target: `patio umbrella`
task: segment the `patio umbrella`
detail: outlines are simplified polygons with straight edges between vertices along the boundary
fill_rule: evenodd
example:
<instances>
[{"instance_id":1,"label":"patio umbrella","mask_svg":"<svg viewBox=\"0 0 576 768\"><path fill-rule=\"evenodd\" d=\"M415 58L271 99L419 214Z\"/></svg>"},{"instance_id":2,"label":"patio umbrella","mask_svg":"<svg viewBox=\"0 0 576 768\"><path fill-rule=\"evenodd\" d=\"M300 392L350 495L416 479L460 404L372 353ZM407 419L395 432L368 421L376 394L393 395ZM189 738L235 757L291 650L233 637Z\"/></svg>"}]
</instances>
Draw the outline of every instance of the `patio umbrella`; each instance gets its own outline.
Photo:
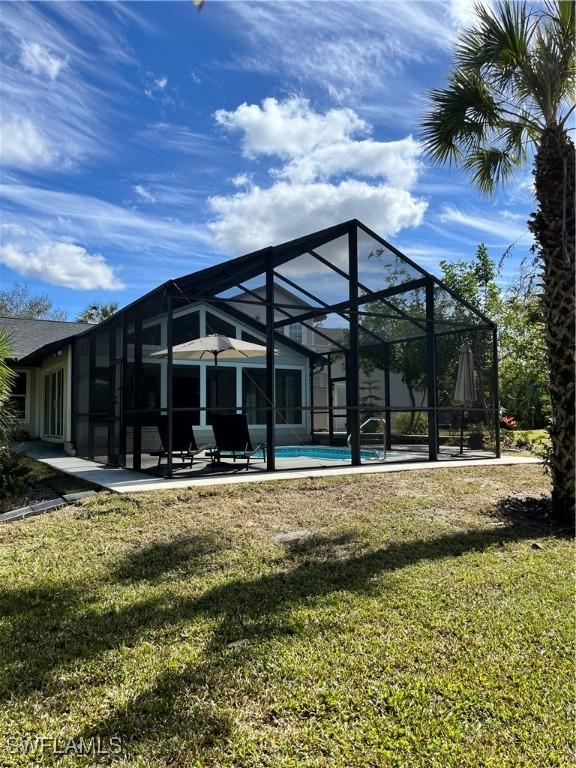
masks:
<instances>
[{"instance_id":1,"label":"patio umbrella","mask_svg":"<svg viewBox=\"0 0 576 768\"><path fill-rule=\"evenodd\" d=\"M266 354L266 346L222 335L213 334L185 342L172 348L173 359L184 360L200 360L213 358L215 367L217 367L219 359L260 357ZM151 354L152 357L164 357L168 356L168 350L164 349ZM216 375L215 384L215 402L218 403L218 379ZM274 349L275 354L279 353Z\"/></svg>"},{"instance_id":2,"label":"patio umbrella","mask_svg":"<svg viewBox=\"0 0 576 768\"><path fill-rule=\"evenodd\" d=\"M464 413L467 407L472 406L477 399L474 372L473 355L469 343L465 342L460 349L456 384L454 396L454 403L462 406L461 416L460 443L460 455L463 454Z\"/></svg>"}]
</instances>

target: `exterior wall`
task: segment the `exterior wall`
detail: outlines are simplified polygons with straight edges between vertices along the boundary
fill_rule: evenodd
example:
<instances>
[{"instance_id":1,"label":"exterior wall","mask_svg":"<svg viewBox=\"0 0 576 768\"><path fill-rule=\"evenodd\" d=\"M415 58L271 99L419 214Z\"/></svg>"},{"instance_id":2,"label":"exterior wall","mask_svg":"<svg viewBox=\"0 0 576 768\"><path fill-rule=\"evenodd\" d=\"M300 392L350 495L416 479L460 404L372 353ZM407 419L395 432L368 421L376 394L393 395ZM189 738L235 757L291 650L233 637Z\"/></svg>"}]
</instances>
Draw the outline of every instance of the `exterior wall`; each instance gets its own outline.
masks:
<instances>
[{"instance_id":1,"label":"exterior wall","mask_svg":"<svg viewBox=\"0 0 576 768\"><path fill-rule=\"evenodd\" d=\"M71 366L72 354L71 347L68 346L62 350L45 358L40 366L27 368L14 366L15 371L27 372L28 387L26 419L20 422L21 428L27 432L32 439L40 438L54 443L70 443L71 439ZM55 437L47 435L44 412L44 394L45 378L49 374L57 371L59 369L63 369L63 437Z\"/></svg>"},{"instance_id":2,"label":"exterior wall","mask_svg":"<svg viewBox=\"0 0 576 768\"><path fill-rule=\"evenodd\" d=\"M18 373L26 373L27 389L25 412L25 418L18 421L20 428L27 433L32 438L38 438L39 436L37 421L36 395L37 383L37 368L23 367L16 365L13 370Z\"/></svg>"}]
</instances>

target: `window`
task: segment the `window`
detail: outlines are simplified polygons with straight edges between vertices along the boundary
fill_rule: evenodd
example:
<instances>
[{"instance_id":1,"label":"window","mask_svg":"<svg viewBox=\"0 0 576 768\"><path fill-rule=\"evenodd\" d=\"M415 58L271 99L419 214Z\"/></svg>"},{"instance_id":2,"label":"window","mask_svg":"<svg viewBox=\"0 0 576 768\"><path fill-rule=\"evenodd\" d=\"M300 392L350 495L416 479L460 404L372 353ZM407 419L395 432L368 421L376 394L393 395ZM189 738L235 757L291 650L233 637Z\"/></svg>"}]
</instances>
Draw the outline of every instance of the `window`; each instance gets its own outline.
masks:
<instances>
[{"instance_id":1,"label":"window","mask_svg":"<svg viewBox=\"0 0 576 768\"><path fill-rule=\"evenodd\" d=\"M199 409L200 405L200 369L197 365L192 366L188 365L174 365L172 376L173 408L191 408ZM192 425L200 425L200 410L189 411ZM178 413L174 418L178 419Z\"/></svg>"},{"instance_id":2,"label":"window","mask_svg":"<svg viewBox=\"0 0 576 768\"><path fill-rule=\"evenodd\" d=\"M17 372L14 381L10 401L18 419L22 421L28 421L28 372Z\"/></svg>"},{"instance_id":3,"label":"window","mask_svg":"<svg viewBox=\"0 0 576 768\"><path fill-rule=\"evenodd\" d=\"M302 344L303 342L304 329L301 323L294 323L285 327L285 335L297 343Z\"/></svg>"},{"instance_id":4,"label":"window","mask_svg":"<svg viewBox=\"0 0 576 768\"><path fill-rule=\"evenodd\" d=\"M276 369L276 424L302 424L302 374L301 370ZM244 368L242 382L242 404L249 424L265 424L267 400L266 395L266 371L261 368Z\"/></svg>"},{"instance_id":5,"label":"window","mask_svg":"<svg viewBox=\"0 0 576 768\"><path fill-rule=\"evenodd\" d=\"M232 338L236 338L236 327L231 323L208 311L206 313L206 335L217 334L227 336Z\"/></svg>"},{"instance_id":6,"label":"window","mask_svg":"<svg viewBox=\"0 0 576 768\"><path fill-rule=\"evenodd\" d=\"M172 325L172 340L174 346L200 337L200 333L199 312L191 312L173 318Z\"/></svg>"},{"instance_id":7,"label":"window","mask_svg":"<svg viewBox=\"0 0 576 768\"><path fill-rule=\"evenodd\" d=\"M218 413L236 413L236 376L237 372L235 367L209 367L207 370L207 409L217 409ZM208 412L207 417L207 423L211 424Z\"/></svg>"},{"instance_id":8,"label":"window","mask_svg":"<svg viewBox=\"0 0 576 768\"><path fill-rule=\"evenodd\" d=\"M242 374L242 405L249 424L266 424L266 371L260 368L244 368Z\"/></svg>"},{"instance_id":9,"label":"window","mask_svg":"<svg viewBox=\"0 0 576 768\"><path fill-rule=\"evenodd\" d=\"M90 411L94 413L107 413L110 409L110 402L111 398L110 387L110 376L111 372L109 354L109 344L110 340L108 331L104 331L99 333L92 335L93 353L93 363L91 379L93 387Z\"/></svg>"},{"instance_id":10,"label":"window","mask_svg":"<svg viewBox=\"0 0 576 768\"><path fill-rule=\"evenodd\" d=\"M302 423L302 372L299 370L288 370L278 369L276 372L276 424L298 424Z\"/></svg>"},{"instance_id":11,"label":"window","mask_svg":"<svg viewBox=\"0 0 576 768\"><path fill-rule=\"evenodd\" d=\"M141 341L142 345L159 346L162 344L161 323L156 322L150 325L146 324L142 326Z\"/></svg>"},{"instance_id":12,"label":"window","mask_svg":"<svg viewBox=\"0 0 576 768\"><path fill-rule=\"evenodd\" d=\"M265 345L265 341L261 338L254 336L246 331L242 331L241 336L242 340L261 345Z\"/></svg>"},{"instance_id":13,"label":"window","mask_svg":"<svg viewBox=\"0 0 576 768\"><path fill-rule=\"evenodd\" d=\"M162 365L155 363L143 363L139 368L139 373L137 381L138 392L137 393L137 407L146 410L154 410L160 408L161 400L161 385Z\"/></svg>"}]
</instances>

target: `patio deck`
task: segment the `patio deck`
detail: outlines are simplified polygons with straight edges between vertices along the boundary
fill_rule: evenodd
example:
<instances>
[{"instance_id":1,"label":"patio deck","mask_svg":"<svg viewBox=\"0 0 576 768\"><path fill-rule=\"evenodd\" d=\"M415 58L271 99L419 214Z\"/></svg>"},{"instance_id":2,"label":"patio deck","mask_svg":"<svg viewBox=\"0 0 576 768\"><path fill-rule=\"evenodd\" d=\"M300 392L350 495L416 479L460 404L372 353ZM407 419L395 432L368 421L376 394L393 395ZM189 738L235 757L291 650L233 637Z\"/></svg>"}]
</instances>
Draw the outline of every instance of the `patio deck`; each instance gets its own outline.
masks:
<instances>
[{"instance_id":1,"label":"patio deck","mask_svg":"<svg viewBox=\"0 0 576 768\"><path fill-rule=\"evenodd\" d=\"M39 441L20 445L20 451L30 457L43 462L63 472L83 479L108 490L120 493L132 493L145 491L252 482L271 482L279 480L326 477L356 474L370 474L418 470L457 469L462 467L481 466L499 466L542 463L539 458L518 456L505 456L501 458L488 458L481 452L466 451L462 457L453 457L446 448L441 454L438 462L423 459L424 453L419 446L414 446L412 452L402 451L402 456L392 456L385 462L355 466L317 459L281 459L277 461L278 471L266 472L264 461L255 461L247 471L244 462L238 462L236 466L231 462L213 469L204 461L179 472L172 478L157 477L67 455L60 446Z\"/></svg>"}]
</instances>

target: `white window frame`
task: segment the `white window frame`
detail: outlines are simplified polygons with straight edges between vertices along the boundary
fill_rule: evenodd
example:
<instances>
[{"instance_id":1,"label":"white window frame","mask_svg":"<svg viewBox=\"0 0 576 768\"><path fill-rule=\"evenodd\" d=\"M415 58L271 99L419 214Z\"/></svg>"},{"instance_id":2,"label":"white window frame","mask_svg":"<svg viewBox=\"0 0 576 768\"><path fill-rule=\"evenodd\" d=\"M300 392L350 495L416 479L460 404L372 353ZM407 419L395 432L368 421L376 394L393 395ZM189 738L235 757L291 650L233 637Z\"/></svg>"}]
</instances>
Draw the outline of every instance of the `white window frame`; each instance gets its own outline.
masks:
<instances>
[{"instance_id":1,"label":"white window frame","mask_svg":"<svg viewBox=\"0 0 576 768\"><path fill-rule=\"evenodd\" d=\"M19 423L30 423L30 400L31 378L31 370L14 368L14 373L19 374L24 374L26 378L26 390L24 395L17 395L11 394L10 397L14 399L24 399L24 417L17 419Z\"/></svg>"},{"instance_id":2,"label":"white window frame","mask_svg":"<svg viewBox=\"0 0 576 768\"><path fill-rule=\"evenodd\" d=\"M307 400L306 399L306 366L293 365L289 364L281 364L275 367L275 373L279 370L297 370L301 372L301 422L277 423L275 425L277 429L297 427L302 427L306 425ZM240 374L239 378L241 383L243 376L243 368L256 368L266 370L266 365L247 362L243 362L239 364ZM238 384L239 394L239 398L237 406L241 410L243 398L242 384ZM267 427L265 423L261 424L250 424L250 427L259 428Z\"/></svg>"},{"instance_id":3,"label":"white window frame","mask_svg":"<svg viewBox=\"0 0 576 768\"><path fill-rule=\"evenodd\" d=\"M43 372L41 398L42 396L42 435L44 439L60 441L64 439L66 427L65 420L66 398L66 387L65 366L61 365L57 365ZM47 431L46 416L46 384L48 378L59 373L61 371L61 391L62 405L61 412L62 432L60 435L52 434Z\"/></svg>"},{"instance_id":4,"label":"white window frame","mask_svg":"<svg viewBox=\"0 0 576 768\"><path fill-rule=\"evenodd\" d=\"M206 311L219 317L236 328L236 338L243 339L243 333L247 333L256 338L262 338L262 344L266 343L262 333L245 326L219 308L207 305L200 302L194 302L175 311L173 317L177 317L194 312L199 312L199 332L201 337L206 335ZM308 403L306 380L307 382L308 365L306 360L302 365L288 364L277 364L276 369L301 371L301 386L302 392L301 419L300 423L276 424L277 429L290 429L296 427L305 427L307 423ZM218 368L231 367L237 370L236 385L236 409L242 409L243 395L242 386L243 368L257 368L266 369L266 363L256 362L259 358L237 361L227 361L223 360L218 363ZM214 365L212 361L202 360L196 360L173 362L178 366L196 366L200 368L200 408L207 408L207 368ZM150 357L150 353L159 347L149 347L143 344L143 354L146 364L154 363L161 365L166 364L162 359ZM166 325L166 320L163 316L160 321L162 325L162 346L165 347L167 342ZM201 410L199 428L208 428L206 410ZM161 375L161 403L166 403L165 377ZM151 318L143 322L143 327L158 323L159 319ZM264 428L266 424L251 424L250 427L259 428ZM303 325L303 332L307 329Z\"/></svg>"}]
</instances>

